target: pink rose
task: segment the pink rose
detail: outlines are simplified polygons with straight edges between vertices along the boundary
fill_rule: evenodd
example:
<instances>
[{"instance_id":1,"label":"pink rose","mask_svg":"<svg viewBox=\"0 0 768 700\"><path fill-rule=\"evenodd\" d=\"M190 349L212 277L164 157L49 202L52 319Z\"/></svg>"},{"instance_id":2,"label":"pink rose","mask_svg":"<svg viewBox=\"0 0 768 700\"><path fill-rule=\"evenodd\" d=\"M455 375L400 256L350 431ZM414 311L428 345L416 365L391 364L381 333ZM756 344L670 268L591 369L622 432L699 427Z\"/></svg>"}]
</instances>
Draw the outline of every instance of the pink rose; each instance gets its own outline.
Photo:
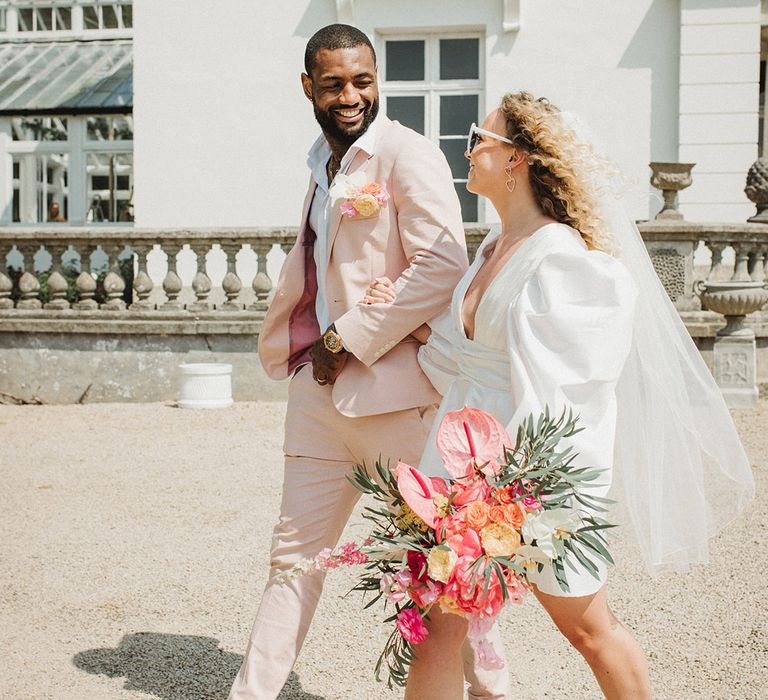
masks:
<instances>
[{"instance_id":1,"label":"pink rose","mask_svg":"<svg viewBox=\"0 0 768 700\"><path fill-rule=\"evenodd\" d=\"M455 494L452 503L455 507L460 507L468 504L474 501L485 501L488 497L490 492L490 488L486 480L479 476L474 476L454 483L451 487L451 491Z\"/></svg>"},{"instance_id":2,"label":"pink rose","mask_svg":"<svg viewBox=\"0 0 768 700\"><path fill-rule=\"evenodd\" d=\"M409 594L411 598L418 607L423 609L429 607L439 598L443 591L443 587L441 583L428 579L416 587L409 590Z\"/></svg>"},{"instance_id":3,"label":"pink rose","mask_svg":"<svg viewBox=\"0 0 768 700\"><path fill-rule=\"evenodd\" d=\"M419 644L425 640L429 633L423 621L421 614L414 608L407 608L400 611L397 616L396 622L396 626L405 640L413 644Z\"/></svg>"},{"instance_id":4,"label":"pink rose","mask_svg":"<svg viewBox=\"0 0 768 700\"><path fill-rule=\"evenodd\" d=\"M527 496L520 501L522 507L529 511L533 511L540 510L542 506L541 502L537 498L533 496Z\"/></svg>"}]
</instances>

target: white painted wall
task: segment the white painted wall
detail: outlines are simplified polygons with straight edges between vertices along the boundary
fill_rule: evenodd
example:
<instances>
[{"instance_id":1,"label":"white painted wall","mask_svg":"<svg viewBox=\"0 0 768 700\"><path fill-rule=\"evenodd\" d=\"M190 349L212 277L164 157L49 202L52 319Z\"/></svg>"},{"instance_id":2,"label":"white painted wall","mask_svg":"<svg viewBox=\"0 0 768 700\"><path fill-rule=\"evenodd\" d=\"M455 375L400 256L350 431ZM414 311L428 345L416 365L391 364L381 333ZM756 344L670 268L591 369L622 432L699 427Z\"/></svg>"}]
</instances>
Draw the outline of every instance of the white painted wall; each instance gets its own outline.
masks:
<instances>
[{"instance_id":1,"label":"white painted wall","mask_svg":"<svg viewBox=\"0 0 768 700\"><path fill-rule=\"evenodd\" d=\"M743 193L747 169L757 157L761 4L759 0L681 0L680 95L680 161L695 162L693 185L680 194L681 210L692 220L744 221L756 211Z\"/></svg>"},{"instance_id":2,"label":"white painted wall","mask_svg":"<svg viewBox=\"0 0 768 700\"><path fill-rule=\"evenodd\" d=\"M681 198L683 211L690 219L744 220L751 209L741 190L747 168L756 155L759 0L679 0L684 4L670 0L522 0L519 33L502 32L502 0L355 0L354 22L374 38L385 32L474 29L485 33L486 107L491 110L504 92L523 88L549 97L560 107L580 112L630 179L632 210L637 218L646 218L660 209L659 196L648 186L649 161L696 158L695 179L707 175ZM335 0L298 0L280 3L244 0L213 3L208 0L135 0L135 209L137 226L296 225L306 181L305 153L319 131L299 85L305 42L317 28L337 20ZM704 104L716 94L715 104L739 104L718 117ZM693 59L694 47L712 45L721 53ZM705 8L707 27L690 27ZM739 143L729 143L718 134L739 133ZM683 19L683 63L680 59L681 15ZM721 198L711 207L713 186ZM702 76L710 76L713 82L702 88Z\"/></svg>"}]
</instances>

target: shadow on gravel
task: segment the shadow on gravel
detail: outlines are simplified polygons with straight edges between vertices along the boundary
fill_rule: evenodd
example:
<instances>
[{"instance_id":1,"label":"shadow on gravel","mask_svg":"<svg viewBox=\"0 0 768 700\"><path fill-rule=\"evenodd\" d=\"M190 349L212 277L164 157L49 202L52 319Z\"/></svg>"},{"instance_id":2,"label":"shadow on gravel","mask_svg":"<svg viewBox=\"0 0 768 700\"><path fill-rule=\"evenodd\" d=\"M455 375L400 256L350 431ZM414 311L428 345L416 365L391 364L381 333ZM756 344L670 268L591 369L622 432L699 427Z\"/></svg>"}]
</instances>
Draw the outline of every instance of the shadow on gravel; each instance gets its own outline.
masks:
<instances>
[{"instance_id":1,"label":"shadow on gravel","mask_svg":"<svg viewBox=\"0 0 768 700\"><path fill-rule=\"evenodd\" d=\"M226 700L231 685L243 660L243 656L223 651L218 645L218 640L208 637L152 633L137 633L124 636L117 648L86 650L75 655L72 660L76 667L91 674L103 674L109 677L126 677L125 689L143 692L164 700ZM298 676L292 672L278 700L325 700L325 698L303 691Z\"/></svg>"}]
</instances>

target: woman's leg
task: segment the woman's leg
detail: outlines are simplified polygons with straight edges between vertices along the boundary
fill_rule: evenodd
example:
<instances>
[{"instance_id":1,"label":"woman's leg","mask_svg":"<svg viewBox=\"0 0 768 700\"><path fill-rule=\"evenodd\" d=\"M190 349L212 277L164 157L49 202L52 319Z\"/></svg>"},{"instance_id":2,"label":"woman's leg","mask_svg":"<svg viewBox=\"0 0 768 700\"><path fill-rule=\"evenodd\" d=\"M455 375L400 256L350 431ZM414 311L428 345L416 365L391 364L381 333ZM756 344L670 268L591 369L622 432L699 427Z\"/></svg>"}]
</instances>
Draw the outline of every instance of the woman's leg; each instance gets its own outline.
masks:
<instances>
[{"instance_id":1,"label":"woman's leg","mask_svg":"<svg viewBox=\"0 0 768 700\"><path fill-rule=\"evenodd\" d=\"M458 615L442 612L436 604L430 611L429 618L425 622L430 634L423 642L415 647L416 657L411 665L404 700L462 700L464 696L464 679L461 649L468 629L467 621Z\"/></svg>"},{"instance_id":2,"label":"woman's leg","mask_svg":"<svg viewBox=\"0 0 768 700\"><path fill-rule=\"evenodd\" d=\"M549 595L534 589L536 596L564 636L584 657L608 700L643 700L651 697L649 674L644 653L629 631L622 625L608 607L604 586L596 594L580 597L563 597Z\"/></svg>"}]
</instances>

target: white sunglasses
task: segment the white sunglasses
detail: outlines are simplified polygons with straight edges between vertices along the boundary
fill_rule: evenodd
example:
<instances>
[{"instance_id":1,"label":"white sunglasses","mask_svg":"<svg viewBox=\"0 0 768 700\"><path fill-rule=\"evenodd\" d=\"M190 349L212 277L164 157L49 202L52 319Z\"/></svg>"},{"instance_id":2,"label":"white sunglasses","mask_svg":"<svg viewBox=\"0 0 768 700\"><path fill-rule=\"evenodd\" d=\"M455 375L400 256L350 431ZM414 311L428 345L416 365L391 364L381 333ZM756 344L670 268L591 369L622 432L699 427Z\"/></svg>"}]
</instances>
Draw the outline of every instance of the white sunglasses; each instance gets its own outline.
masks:
<instances>
[{"instance_id":1,"label":"white sunglasses","mask_svg":"<svg viewBox=\"0 0 768 700\"><path fill-rule=\"evenodd\" d=\"M515 144L509 139L500 135L483 129L479 127L474 123L472 123L469 132L467 142L467 153L471 154L478 141L478 135L480 135L495 139L511 145Z\"/></svg>"}]
</instances>

